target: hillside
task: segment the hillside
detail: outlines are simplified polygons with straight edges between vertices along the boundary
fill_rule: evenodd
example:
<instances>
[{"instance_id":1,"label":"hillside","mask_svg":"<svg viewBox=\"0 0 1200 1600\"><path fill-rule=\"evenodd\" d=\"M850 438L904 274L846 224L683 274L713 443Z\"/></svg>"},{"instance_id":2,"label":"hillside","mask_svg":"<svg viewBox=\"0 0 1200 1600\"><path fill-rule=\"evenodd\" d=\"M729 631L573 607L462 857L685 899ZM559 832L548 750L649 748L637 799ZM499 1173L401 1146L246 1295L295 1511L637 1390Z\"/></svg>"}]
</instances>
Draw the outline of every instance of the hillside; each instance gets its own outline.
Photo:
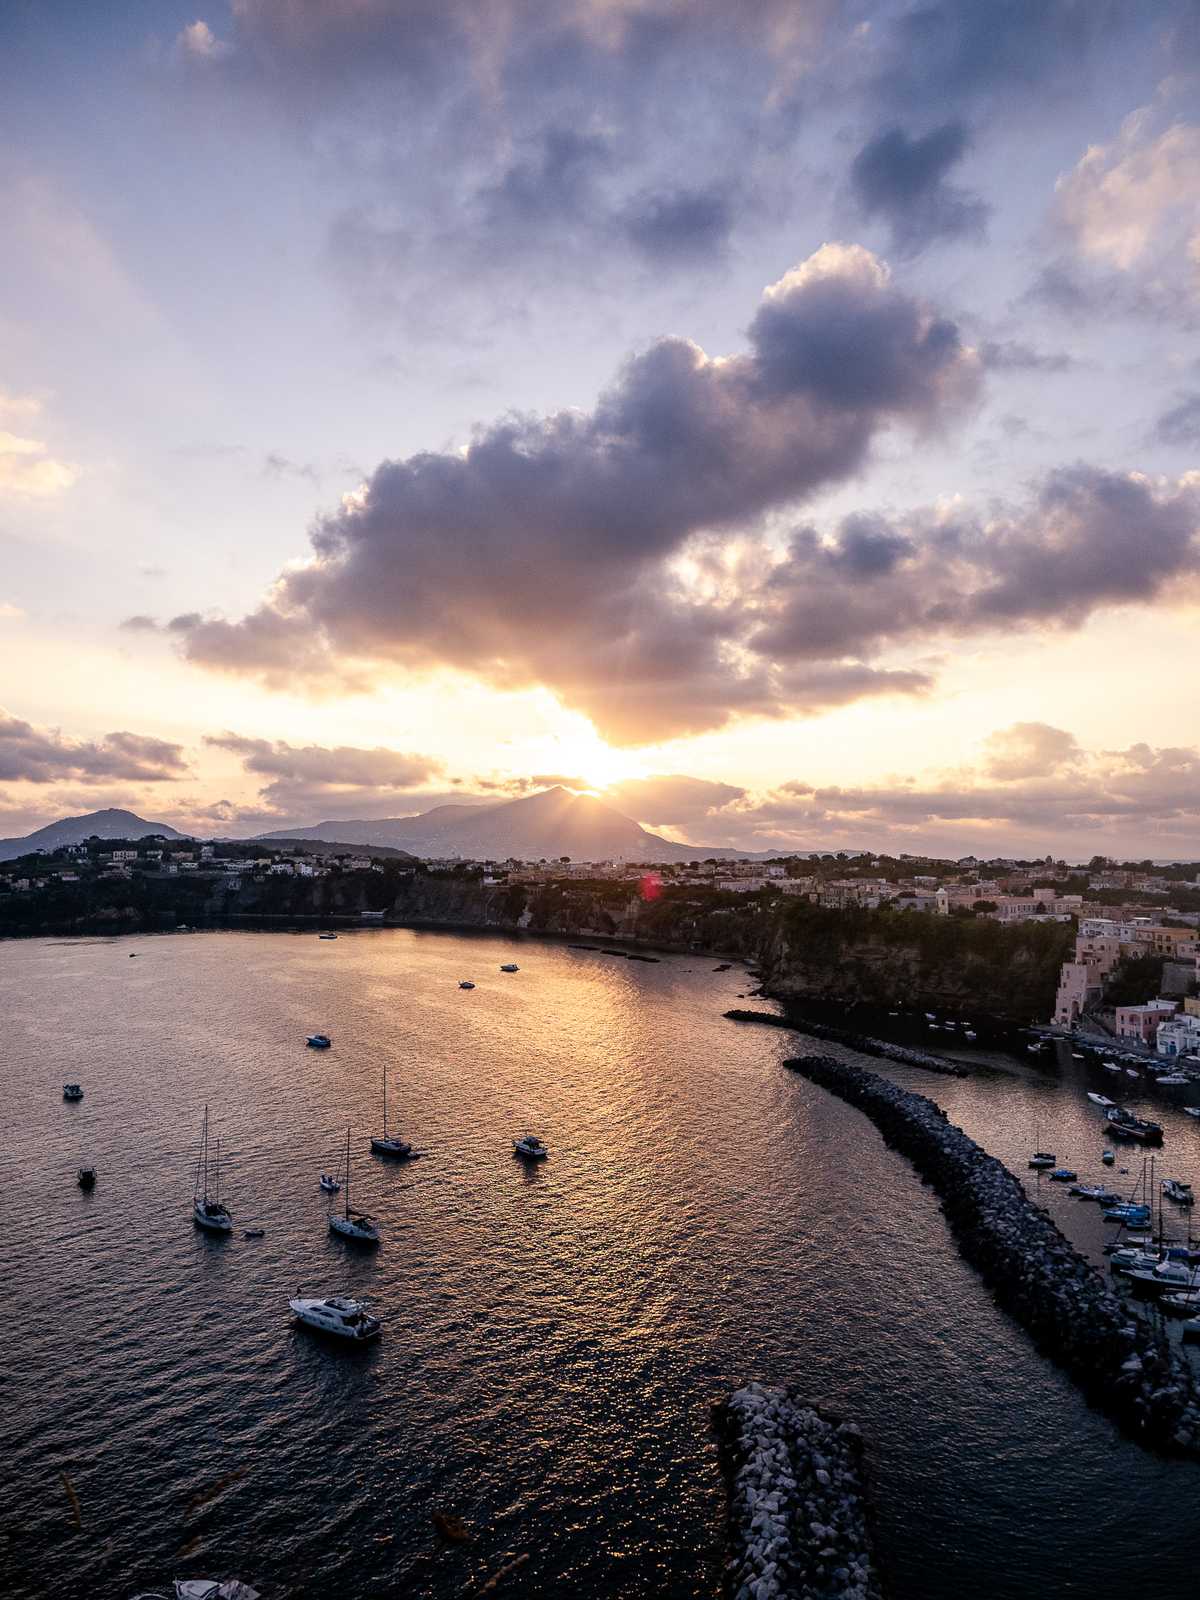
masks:
<instances>
[{"instance_id":1,"label":"hillside","mask_svg":"<svg viewBox=\"0 0 1200 1600\"><path fill-rule=\"evenodd\" d=\"M713 855L726 860L738 856L738 851L676 844L649 831L598 798L555 787L536 794L490 805L445 805L416 816L368 821L330 820L311 827L278 831L261 837L265 839L314 839L347 841L363 845L391 845L421 856L503 860L512 857L527 860L554 859L565 856L577 861L629 860L664 863L687 861Z\"/></svg>"},{"instance_id":2,"label":"hillside","mask_svg":"<svg viewBox=\"0 0 1200 1600\"><path fill-rule=\"evenodd\" d=\"M93 836L105 839L136 840L153 834L173 841L188 838L165 823L151 822L125 810L106 809L76 817L61 819L25 836L0 839L0 860L9 860L40 850L52 850L79 843Z\"/></svg>"}]
</instances>

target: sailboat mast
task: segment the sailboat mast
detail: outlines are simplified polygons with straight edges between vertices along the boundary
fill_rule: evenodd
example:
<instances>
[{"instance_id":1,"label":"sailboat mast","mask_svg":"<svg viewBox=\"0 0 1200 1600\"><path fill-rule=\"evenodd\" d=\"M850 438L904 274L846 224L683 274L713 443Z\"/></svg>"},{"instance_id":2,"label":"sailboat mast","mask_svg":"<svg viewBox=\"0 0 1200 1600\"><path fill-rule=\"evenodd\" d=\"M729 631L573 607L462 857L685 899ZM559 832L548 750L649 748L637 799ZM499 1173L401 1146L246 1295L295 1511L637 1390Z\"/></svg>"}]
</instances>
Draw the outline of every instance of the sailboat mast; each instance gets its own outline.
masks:
<instances>
[{"instance_id":1,"label":"sailboat mast","mask_svg":"<svg viewBox=\"0 0 1200 1600\"><path fill-rule=\"evenodd\" d=\"M350 1194L350 1130L348 1125L346 1140L345 1187L345 1211L346 1219L349 1220L350 1210L349 1204Z\"/></svg>"},{"instance_id":2,"label":"sailboat mast","mask_svg":"<svg viewBox=\"0 0 1200 1600\"><path fill-rule=\"evenodd\" d=\"M386 1141L388 1135L387 1128L387 1094L386 1071L386 1062L383 1068L383 1136Z\"/></svg>"},{"instance_id":3,"label":"sailboat mast","mask_svg":"<svg viewBox=\"0 0 1200 1600\"><path fill-rule=\"evenodd\" d=\"M202 1147L203 1173L203 1198L206 1208L208 1203L208 1108L206 1104L204 1117Z\"/></svg>"}]
</instances>

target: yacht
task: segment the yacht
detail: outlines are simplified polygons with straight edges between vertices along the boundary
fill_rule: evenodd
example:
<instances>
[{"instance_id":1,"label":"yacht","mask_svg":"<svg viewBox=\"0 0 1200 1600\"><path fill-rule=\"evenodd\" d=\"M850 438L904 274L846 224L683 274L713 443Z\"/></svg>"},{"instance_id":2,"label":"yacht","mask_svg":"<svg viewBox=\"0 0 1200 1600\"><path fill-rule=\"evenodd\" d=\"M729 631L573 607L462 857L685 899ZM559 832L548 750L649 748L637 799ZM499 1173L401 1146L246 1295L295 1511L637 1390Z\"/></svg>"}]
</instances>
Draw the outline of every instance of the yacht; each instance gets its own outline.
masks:
<instances>
[{"instance_id":1,"label":"yacht","mask_svg":"<svg viewBox=\"0 0 1200 1600\"><path fill-rule=\"evenodd\" d=\"M1086 1096L1091 1102L1103 1108L1112 1108L1116 1103L1110 1099L1098 1093L1089 1091Z\"/></svg>"},{"instance_id":2,"label":"yacht","mask_svg":"<svg viewBox=\"0 0 1200 1600\"><path fill-rule=\"evenodd\" d=\"M475 983L469 980L460 980L458 987L462 990L472 990L476 987Z\"/></svg>"},{"instance_id":3,"label":"yacht","mask_svg":"<svg viewBox=\"0 0 1200 1600\"><path fill-rule=\"evenodd\" d=\"M1195 1197L1190 1183L1175 1179L1168 1179L1162 1183L1162 1192L1166 1198L1182 1206L1189 1207L1195 1205Z\"/></svg>"},{"instance_id":4,"label":"yacht","mask_svg":"<svg viewBox=\"0 0 1200 1600\"><path fill-rule=\"evenodd\" d=\"M297 1320L314 1329L352 1342L363 1343L378 1337L381 1330L380 1320L368 1313L365 1303L350 1298L332 1297L324 1299L297 1297L289 1301L289 1306Z\"/></svg>"},{"instance_id":5,"label":"yacht","mask_svg":"<svg viewBox=\"0 0 1200 1600\"><path fill-rule=\"evenodd\" d=\"M348 1126L346 1138L345 1173L345 1201L343 1213L330 1212L328 1218L330 1230L347 1239L366 1244L379 1244L380 1234L375 1218L366 1213L352 1210L350 1206L350 1130Z\"/></svg>"},{"instance_id":6,"label":"yacht","mask_svg":"<svg viewBox=\"0 0 1200 1600\"><path fill-rule=\"evenodd\" d=\"M94 1166L81 1166L77 1173L77 1182L79 1187L84 1190L92 1190L96 1183L97 1174Z\"/></svg>"},{"instance_id":7,"label":"yacht","mask_svg":"<svg viewBox=\"0 0 1200 1600\"><path fill-rule=\"evenodd\" d=\"M306 1045L311 1048L322 1050L330 1048L333 1040L328 1036L321 1033L316 1033L306 1037Z\"/></svg>"},{"instance_id":8,"label":"yacht","mask_svg":"<svg viewBox=\"0 0 1200 1600\"><path fill-rule=\"evenodd\" d=\"M260 1592L235 1578L225 1580L201 1579L175 1580L172 1587L172 1600L260 1600ZM133 1596L133 1600L169 1600L160 1592L146 1592Z\"/></svg>"},{"instance_id":9,"label":"yacht","mask_svg":"<svg viewBox=\"0 0 1200 1600\"><path fill-rule=\"evenodd\" d=\"M206 1105L203 1124L201 1152L198 1159L193 1201L193 1216L195 1224L212 1233L229 1234L232 1230L232 1219L227 1207L219 1201L219 1186L220 1166L219 1143L213 1164L212 1191L210 1196L209 1161L209 1117Z\"/></svg>"},{"instance_id":10,"label":"yacht","mask_svg":"<svg viewBox=\"0 0 1200 1600\"><path fill-rule=\"evenodd\" d=\"M1030 1168L1052 1168L1056 1166L1057 1157L1052 1153L1041 1151L1036 1151L1029 1160L1028 1164Z\"/></svg>"},{"instance_id":11,"label":"yacht","mask_svg":"<svg viewBox=\"0 0 1200 1600\"><path fill-rule=\"evenodd\" d=\"M383 1136L371 1136L371 1149L378 1154L401 1159L407 1159L413 1155L413 1145L396 1134L389 1136L388 1130L386 1071L385 1065L383 1076Z\"/></svg>"},{"instance_id":12,"label":"yacht","mask_svg":"<svg viewBox=\"0 0 1200 1600\"><path fill-rule=\"evenodd\" d=\"M84 1096L84 1092L82 1086L77 1083L66 1083L63 1089L63 1098L67 1101L80 1101Z\"/></svg>"},{"instance_id":13,"label":"yacht","mask_svg":"<svg viewBox=\"0 0 1200 1600\"><path fill-rule=\"evenodd\" d=\"M505 963L500 965L501 972L512 973L516 972L520 969L516 963Z\"/></svg>"},{"instance_id":14,"label":"yacht","mask_svg":"<svg viewBox=\"0 0 1200 1600\"><path fill-rule=\"evenodd\" d=\"M535 1161L546 1159L549 1153L547 1146L537 1137L532 1135L527 1135L520 1139L513 1141L514 1154L521 1159Z\"/></svg>"}]
</instances>

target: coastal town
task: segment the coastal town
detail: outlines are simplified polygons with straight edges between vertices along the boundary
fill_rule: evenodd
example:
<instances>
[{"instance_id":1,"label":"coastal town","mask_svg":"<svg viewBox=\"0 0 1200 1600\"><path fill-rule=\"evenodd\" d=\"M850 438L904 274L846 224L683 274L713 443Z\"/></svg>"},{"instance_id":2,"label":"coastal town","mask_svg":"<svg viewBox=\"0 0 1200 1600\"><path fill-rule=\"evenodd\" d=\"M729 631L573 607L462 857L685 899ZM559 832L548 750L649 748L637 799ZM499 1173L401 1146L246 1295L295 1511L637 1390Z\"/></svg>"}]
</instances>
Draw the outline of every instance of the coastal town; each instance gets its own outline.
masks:
<instances>
[{"instance_id":1,"label":"coastal town","mask_svg":"<svg viewBox=\"0 0 1200 1600\"><path fill-rule=\"evenodd\" d=\"M169 929L256 917L331 916L365 923L404 922L415 895L425 907L418 920L438 921L428 897L474 895L490 924L538 931L593 932L719 948L723 928L746 930L793 910L789 921L821 914L824 926L858 927L865 915L927 943L938 923L940 947L977 943L981 923L1015 931L1050 926L1061 948L1053 1006L1027 1020L1179 1062L1200 1063L1200 864L1118 864L1097 856L1083 866L1048 857L1035 861L830 853L759 860L705 859L669 864L628 861L419 859L401 850L304 840L202 841L153 835L127 840L92 838L0 862L0 932L11 934L77 927ZM537 907L558 904L558 925L537 918ZM577 909L603 904L607 921ZM455 910L447 921L474 921L474 913Z\"/></svg>"}]
</instances>

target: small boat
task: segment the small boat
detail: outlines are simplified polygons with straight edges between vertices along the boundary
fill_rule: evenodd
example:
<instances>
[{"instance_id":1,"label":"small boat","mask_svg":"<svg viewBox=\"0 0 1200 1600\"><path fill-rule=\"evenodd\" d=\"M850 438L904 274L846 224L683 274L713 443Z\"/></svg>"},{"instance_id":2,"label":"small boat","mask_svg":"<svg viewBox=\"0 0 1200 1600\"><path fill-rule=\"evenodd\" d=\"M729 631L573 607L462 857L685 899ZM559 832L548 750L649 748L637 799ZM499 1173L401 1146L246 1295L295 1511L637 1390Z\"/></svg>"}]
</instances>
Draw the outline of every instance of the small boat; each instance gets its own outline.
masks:
<instances>
[{"instance_id":1,"label":"small boat","mask_svg":"<svg viewBox=\"0 0 1200 1600\"><path fill-rule=\"evenodd\" d=\"M964 1029L964 1037L970 1041L976 1041L977 1035L975 1031L968 1029Z\"/></svg>"},{"instance_id":2,"label":"small boat","mask_svg":"<svg viewBox=\"0 0 1200 1600\"><path fill-rule=\"evenodd\" d=\"M1051 1168L1056 1165L1057 1157L1052 1153L1041 1151L1036 1151L1029 1160L1028 1164L1030 1168Z\"/></svg>"},{"instance_id":3,"label":"small boat","mask_svg":"<svg viewBox=\"0 0 1200 1600\"><path fill-rule=\"evenodd\" d=\"M1104 1221L1112 1223L1118 1223L1125 1227L1144 1227L1152 1221L1151 1207L1139 1202L1126 1202L1115 1206L1103 1208Z\"/></svg>"},{"instance_id":4,"label":"small boat","mask_svg":"<svg viewBox=\"0 0 1200 1600\"><path fill-rule=\"evenodd\" d=\"M520 969L516 963L506 963L500 965L500 971L507 973L514 973Z\"/></svg>"},{"instance_id":5,"label":"small boat","mask_svg":"<svg viewBox=\"0 0 1200 1600\"><path fill-rule=\"evenodd\" d=\"M1105 1165L1112 1166L1115 1162L1115 1155L1113 1151L1107 1149L1102 1152L1101 1159Z\"/></svg>"},{"instance_id":6,"label":"small boat","mask_svg":"<svg viewBox=\"0 0 1200 1600\"><path fill-rule=\"evenodd\" d=\"M1041 1043L1031 1043L1026 1046L1027 1051L1034 1053L1041 1052L1042 1047Z\"/></svg>"},{"instance_id":7,"label":"small boat","mask_svg":"<svg viewBox=\"0 0 1200 1600\"><path fill-rule=\"evenodd\" d=\"M1114 1107L1106 1112L1108 1130L1113 1136L1131 1138L1147 1144L1161 1144L1163 1133L1161 1125L1138 1117L1121 1107Z\"/></svg>"},{"instance_id":8,"label":"small boat","mask_svg":"<svg viewBox=\"0 0 1200 1600\"><path fill-rule=\"evenodd\" d=\"M1165 1087L1169 1088L1189 1085L1190 1080L1185 1074L1169 1073L1158 1077L1156 1081L1158 1087Z\"/></svg>"},{"instance_id":9,"label":"small boat","mask_svg":"<svg viewBox=\"0 0 1200 1600\"><path fill-rule=\"evenodd\" d=\"M321 1033L316 1033L306 1037L306 1045L310 1048L321 1050L327 1049L331 1047L332 1041L331 1037Z\"/></svg>"},{"instance_id":10,"label":"small boat","mask_svg":"<svg viewBox=\"0 0 1200 1600\"><path fill-rule=\"evenodd\" d=\"M513 1147L514 1155L525 1160L536 1161L546 1159L549 1153L547 1146L537 1137L532 1135L527 1135L520 1139L513 1141Z\"/></svg>"},{"instance_id":11,"label":"small boat","mask_svg":"<svg viewBox=\"0 0 1200 1600\"><path fill-rule=\"evenodd\" d=\"M336 940L338 936L335 932L323 932L318 935L319 940L328 941Z\"/></svg>"},{"instance_id":12,"label":"small boat","mask_svg":"<svg viewBox=\"0 0 1200 1600\"><path fill-rule=\"evenodd\" d=\"M209 1579L174 1580L173 1588L173 1600L260 1600L260 1592L235 1578L222 1581ZM133 1600L166 1600L162 1595L136 1595Z\"/></svg>"},{"instance_id":13,"label":"small boat","mask_svg":"<svg viewBox=\"0 0 1200 1600\"><path fill-rule=\"evenodd\" d=\"M383 1136L371 1136L371 1149L377 1154L400 1159L407 1159L413 1155L413 1146L398 1135L389 1136L388 1130L386 1066L383 1075Z\"/></svg>"},{"instance_id":14,"label":"small boat","mask_svg":"<svg viewBox=\"0 0 1200 1600\"><path fill-rule=\"evenodd\" d=\"M1124 1247L1118 1247L1108 1252L1110 1256L1110 1270L1120 1274L1127 1274L1133 1271L1148 1271L1161 1264L1162 1258L1157 1249L1132 1244Z\"/></svg>"},{"instance_id":15,"label":"small boat","mask_svg":"<svg viewBox=\"0 0 1200 1600\"><path fill-rule=\"evenodd\" d=\"M1081 1052L1077 1052L1073 1051L1071 1054L1073 1059L1084 1060L1086 1056Z\"/></svg>"},{"instance_id":16,"label":"small boat","mask_svg":"<svg viewBox=\"0 0 1200 1600\"><path fill-rule=\"evenodd\" d=\"M1091 1102L1103 1108L1112 1108L1116 1103L1110 1099L1098 1093L1089 1091L1086 1096Z\"/></svg>"},{"instance_id":17,"label":"small boat","mask_svg":"<svg viewBox=\"0 0 1200 1600\"><path fill-rule=\"evenodd\" d=\"M63 1089L63 1099L66 1101L80 1101L84 1096L84 1091L81 1085L77 1083L66 1083Z\"/></svg>"},{"instance_id":18,"label":"small boat","mask_svg":"<svg viewBox=\"0 0 1200 1600\"><path fill-rule=\"evenodd\" d=\"M1167 1291L1187 1293L1200 1288L1200 1269L1190 1267L1182 1262L1168 1260L1159 1262L1152 1267L1138 1267L1126 1270L1126 1275L1131 1282L1152 1293L1162 1293Z\"/></svg>"},{"instance_id":19,"label":"small boat","mask_svg":"<svg viewBox=\"0 0 1200 1600\"><path fill-rule=\"evenodd\" d=\"M299 1297L289 1300L289 1306L297 1320L314 1329L352 1342L363 1343L378 1337L381 1331L380 1321L366 1311L366 1303L343 1297L331 1297L323 1299Z\"/></svg>"},{"instance_id":20,"label":"small boat","mask_svg":"<svg viewBox=\"0 0 1200 1600\"><path fill-rule=\"evenodd\" d=\"M320 1177L320 1187L324 1192L331 1193L335 1193L340 1192L341 1186L341 1182L335 1175L322 1173Z\"/></svg>"},{"instance_id":21,"label":"small boat","mask_svg":"<svg viewBox=\"0 0 1200 1600\"><path fill-rule=\"evenodd\" d=\"M1072 1184L1069 1192L1075 1197L1110 1205L1120 1203L1120 1196L1114 1192L1102 1186L1089 1185L1076 1182Z\"/></svg>"},{"instance_id":22,"label":"small boat","mask_svg":"<svg viewBox=\"0 0 1200 1600\"><path fill-rule=\"evenodd\" d=\"M243 1237L246 1239L257 1239L265 1236L265 1230L262 1228L251 1228L243 1231Z\"/></svg>"},{"instance_id":23,"label":"small boat","mask_svg":"<svg viewBox=\"0 0 1200 1600\"><path fill-rule=\"evenodd\" d=\"M1105 1071L1118 1074L1123 1070L1115 1063L1110 1063L1102 1063Z\"/></svg>"},{"instance_id":24,"label":"small boat","mask_svg":"<svg viewBox=\"0 0 1200 1600\"><path fill-rule=\"evenodd\" d=\"M1138 1078L1139 1073L1136 1069L1127 1067L1124 1070L1126 1074L1132 1078Z\"/></svg>"},{"instance_id":25,"label":"small boat","mask_svg":"<svg viewBox=\"0 0 1200 1600\"><path fill-rule=\"evenodd\" d=\"M1168 1179L1162 1183L1162 1192L1166 1198L1181 1206L1190 1207L1195 1204L1195 1197L1190 1183L1175 1179Z\"/></svg>"},{"instance_id":26,"label":"small boat","mask_svg":"<svg viewBox=\"0 0 1200 1600\"><path fill-rule=\"evenodd\" d=\"M1194 1118L1200 1119L1200 1107L1188 1106L1184 1106L1183 1109L1186 1114Z\"/></svg>"},{"instance_id":27,"label":"small boat","mask_svg":"<svg viewBox=\"0 0 1200 1600\"><path fill-rule=\"evenodd\" d=\"M469 980L460 980L458 987L462 990L472 990L476 987L475 983Z\"/></svg>"},{"instance_id":28,"label":"small boat","mask_svg":"<svg viewBox=\"0 0 1200 1600\"><path fill-rule=\"evenodd\" d=\"M1182 1336L1185 1341L1200 1340L1200 1317L1192 1317L1182 1324Z\"/></svg>"},{"instance_id":29,"label":"small boat","mask_svg":"<svg viewBox=\"0 0 1200 1600\"><path fill-rule=\"evenodd\" d=\"M201 1152L198 1159L193 1201L193 1219L195 1224L208 1232L227 1236L232 1230L232 1218L227 1208L219 1199L220 1154L218 1145L213 1167L213 1181L211 1197L209 1190L209 1113L206 1105L203 1124Z\"/></svg>"},{"instance_id":30,"label":"small boat","mask_svg":"<svg viewBox=\"0 0 1200 1600\"><path fill-rule=\"evenodd\" d=\"M330 1230L342 1237L359 1243L377 1245L380 1241L380 1234L375 1218L365 1212L353 1211L350 1206L350 1130L348 1126L346 1138L345 1173L345 1202L343 1214L331 1212L328 1219Z\"/></svg>"},{"instance_id":31,"label":"small boat","mask_svg":"<svg viewBox=\"0 0 1200 1600\"><path fill-rule=\"evenodd\" d=\"M77 1184L82 1190L89 1191L95 1187L97 1176L95 1166L81 1166L77 1173Z\"/></svg>"},{"instance_id":32,"label":"small boat","mask_svg":"<svg viewBox=\"0 0 1200 1600\"><path fill-rule=\"evenodd\" d=\"M1051 1181L1074 1183L1077 1181L1077 1173L1072 1169L1061 1167L1054 1170L1049 1175Z\"/></svg>"},{"instance_id":33,"label":"small boat","mask_svg":"<svg viewBox=\"0 0 1200 1600\"><path fill-rule=\"evenodd\" d=\"M1164 1295L1161 1300L1160 1304L1163 1309L1172 1313L1189 1315L1200 1312L1200 1289L1193 1289L1182 1292L1171 1292Z\"/></svg>"}]
</instances>

